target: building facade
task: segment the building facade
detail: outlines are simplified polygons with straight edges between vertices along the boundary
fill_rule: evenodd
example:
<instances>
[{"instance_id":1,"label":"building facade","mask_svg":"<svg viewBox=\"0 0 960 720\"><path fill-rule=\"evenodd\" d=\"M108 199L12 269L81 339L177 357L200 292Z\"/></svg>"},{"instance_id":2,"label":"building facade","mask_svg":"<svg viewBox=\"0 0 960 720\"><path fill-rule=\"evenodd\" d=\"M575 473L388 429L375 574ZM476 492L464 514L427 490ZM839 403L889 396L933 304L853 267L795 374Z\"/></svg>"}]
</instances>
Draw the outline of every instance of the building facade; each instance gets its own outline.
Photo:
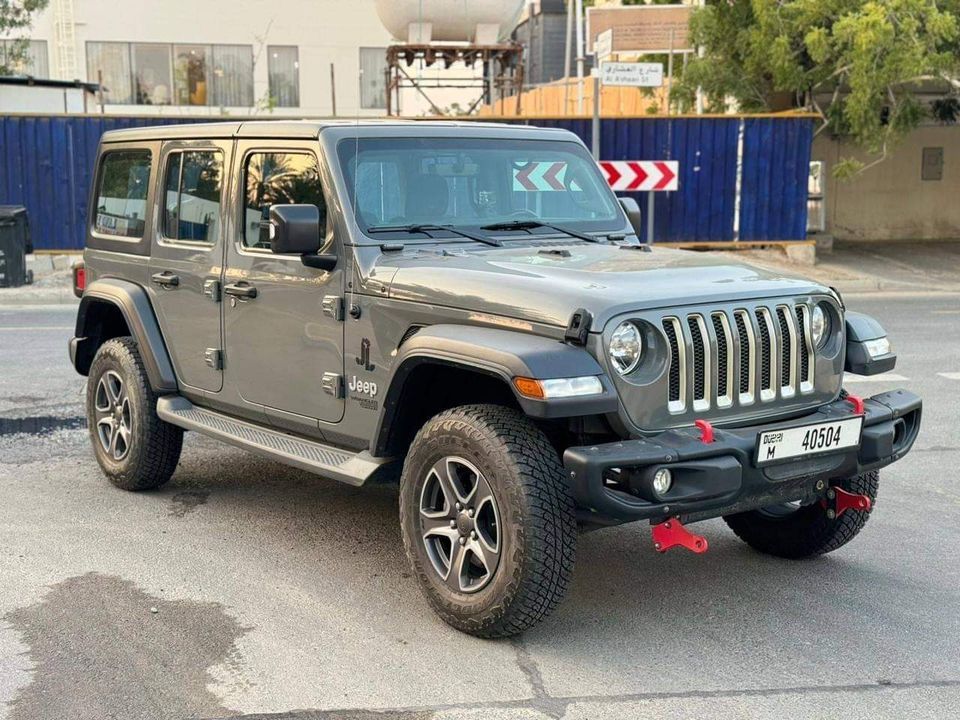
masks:
<instances>
[{"instance_id":1,"label":"building facade","mask_svg":"<svg viewBox=\"0 0 960 720\"><path fill-rule=\"evenodd\" d=\"M373 0L237 0L139 0L130 3L113 0L54 0L34 20L26 59L18 69L27 74L66 80L76 79L103 85L103 111L109 114L327 116L383 116L386 105L385 50L391 39L375 12ZM401 96L401 111L409 116L425 113L430 106L412 90ZM10 41L0 39L0 54Z\"/></svg>"}]
</instances>

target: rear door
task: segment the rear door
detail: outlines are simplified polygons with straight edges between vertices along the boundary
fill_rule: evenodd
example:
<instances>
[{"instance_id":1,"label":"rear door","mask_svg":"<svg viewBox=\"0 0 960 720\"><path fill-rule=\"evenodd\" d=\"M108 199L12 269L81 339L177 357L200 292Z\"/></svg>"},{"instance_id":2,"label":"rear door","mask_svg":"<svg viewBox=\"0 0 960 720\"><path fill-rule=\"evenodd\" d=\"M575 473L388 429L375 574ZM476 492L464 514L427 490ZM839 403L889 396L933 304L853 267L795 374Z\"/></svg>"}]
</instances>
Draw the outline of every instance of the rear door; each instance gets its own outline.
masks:
<instances>
[{"instance_id":1,"label":"rear door","mask_svg":"<svg viewBox=\"0 0 960 720\"><path fill-rule=\"evenodd\" d=\"M221 305L226 192L226 171L231 162L232 141L202 141L165 142L161 152L156 222L150 267L150 284L153 304L180 383L198 390L218 392L222 387Z\"/></svg>"}]
</instances>

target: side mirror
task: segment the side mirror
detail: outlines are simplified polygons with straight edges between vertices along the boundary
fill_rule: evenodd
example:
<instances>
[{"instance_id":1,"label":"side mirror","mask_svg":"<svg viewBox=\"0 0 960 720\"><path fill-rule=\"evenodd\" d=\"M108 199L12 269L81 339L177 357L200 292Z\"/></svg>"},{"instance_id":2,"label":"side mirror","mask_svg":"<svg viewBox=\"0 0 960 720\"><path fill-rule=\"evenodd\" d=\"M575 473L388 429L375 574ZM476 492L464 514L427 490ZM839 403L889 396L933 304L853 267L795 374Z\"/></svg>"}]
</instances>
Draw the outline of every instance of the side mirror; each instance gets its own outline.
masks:
<instances>
[{"instance_id":1,"label":"side mirror","mask_svg":"<svg viewBox=\"0 0 960 720\"><path fill-rule=\"evenodd\" d=\"M302 262L307 266L319 269L330 270L336 265L337 257L333 254L318 254L321 244L321 213L317 206L310 204L291 204L281 205L275 204L270 207L268 220L261 223L262 228L267 231L271 249L274 254L292 254L301 255Z\"/></svg>"},{"instance_id":2,"label":"side mirror","mask_svg":"<svg viewBox=\"0 0 960 720\"><path fill-rule=\"evenodd\" d=\"M320 213L318 208L311 204L299 204L279 205L275 204L270 207L269 218L266 222L271 251L276 254L316 254L320 248Z\"/></svg>"},{"instance_id":3,"label":"side mirror","mask_svg":"<svg viewBox=\"0 0 960 720\"><path fill-rule=\"evenodd\" d=\"M619 200L620 204L626 215L638 239L643 237L643 231L642 214L639 206L636 200L631 197L620 197Z\"/></svg>"}]
</instances>

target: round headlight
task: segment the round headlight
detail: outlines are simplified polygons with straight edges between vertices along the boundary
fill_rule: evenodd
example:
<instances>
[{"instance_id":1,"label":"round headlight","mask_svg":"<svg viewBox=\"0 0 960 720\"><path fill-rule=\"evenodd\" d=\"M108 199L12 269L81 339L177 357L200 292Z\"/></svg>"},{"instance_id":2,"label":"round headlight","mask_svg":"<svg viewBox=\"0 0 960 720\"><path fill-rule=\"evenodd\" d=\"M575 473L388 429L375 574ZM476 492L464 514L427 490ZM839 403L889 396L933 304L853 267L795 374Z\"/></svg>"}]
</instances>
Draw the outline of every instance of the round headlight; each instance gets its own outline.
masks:
<instances>
[{"instance_id":1,"label":"round headlight","mask_svg":"<svg viewBox=\"0 0 960 720\"><path fill-rule=\"evenodd\" d=\"M636 368L640 360L642 352L641 334L637 327L631 322L624 322L619 325L612 334L609 346L609 354L612 362L617 371L622 375L630 372Z\"/></svg>"},{"instance_id":2,"label":"round headlight","mask_svg":"<svg viewBox=\"0 0 960 720\"><path fill-rule=\"evenodd\" d=\"M811 326L812 338L815 346L819 348L824 345L830 334L830 327L831 323L829 313L825 311L821 304L814 307L811 317Z\"/></svg>"}]
</instances>

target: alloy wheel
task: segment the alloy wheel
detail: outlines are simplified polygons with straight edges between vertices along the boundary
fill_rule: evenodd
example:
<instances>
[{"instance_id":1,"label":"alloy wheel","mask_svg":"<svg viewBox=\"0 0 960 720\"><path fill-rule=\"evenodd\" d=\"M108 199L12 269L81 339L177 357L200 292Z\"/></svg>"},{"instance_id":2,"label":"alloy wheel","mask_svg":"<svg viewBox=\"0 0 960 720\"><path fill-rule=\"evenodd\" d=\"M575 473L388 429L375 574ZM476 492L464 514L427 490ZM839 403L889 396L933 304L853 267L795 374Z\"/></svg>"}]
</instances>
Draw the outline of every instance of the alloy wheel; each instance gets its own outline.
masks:
<instances>
[{"instance_id":1,"label":"alloy wheel","mask_svg":"<svg viewBox=\"0 0 960 720\"><path fill-rule=\"evenodd\" d=\"M130 451L132 431L132 416L131 405L124 382L116 371L109 370L102 375L97 386L94 405L97 436L103 449L111 459L118 462L123 460Z\"/></svg>"},{"instance_id":2,"label":"alloy wheel","mask_svg":"<svg viewBox=\"0 0 960 720\"><path fill-rule=\"evenodd\" d=\"M499 512L495 496L489 482L475 466L461 457L447 456L436 462L428 471L420 496L419 519L422 539L433 569L451 590L462 593L474 593L486 586L494 576L499 562L502 543Z\"/></svg>"}]
</instances>

